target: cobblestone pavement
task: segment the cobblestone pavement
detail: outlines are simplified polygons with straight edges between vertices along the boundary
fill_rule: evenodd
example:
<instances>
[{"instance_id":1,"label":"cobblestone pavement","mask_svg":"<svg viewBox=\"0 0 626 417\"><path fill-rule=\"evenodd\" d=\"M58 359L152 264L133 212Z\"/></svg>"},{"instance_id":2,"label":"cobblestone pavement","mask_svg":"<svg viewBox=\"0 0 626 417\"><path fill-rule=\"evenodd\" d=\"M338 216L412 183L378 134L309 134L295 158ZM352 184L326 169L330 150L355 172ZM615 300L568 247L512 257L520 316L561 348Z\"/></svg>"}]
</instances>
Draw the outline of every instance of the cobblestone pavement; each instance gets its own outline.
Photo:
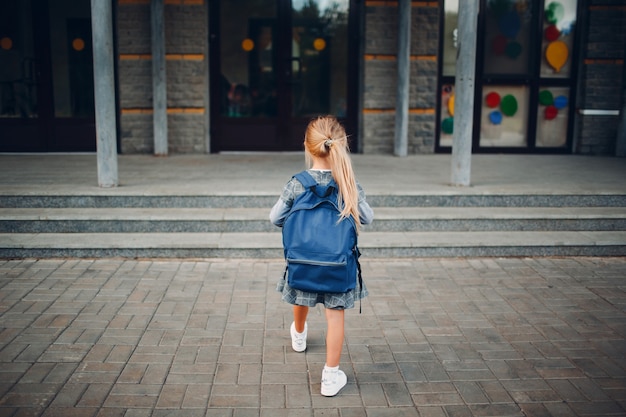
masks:
<instances>
[{"instance_id":1,"label":"cobblestone pavement","mask_svg":"<svg viewBox=\"0 0 626 417\"><path fill-rule=\"evenodd\" d=\"M401 416L447 417L481 416L626 416L626 258L576 258L475 258L388 260L364 260L364 276L371 294L361 306L346 313L346 337L341 366L348 376L348 384L338 396L329 399L318 394L323 363L325 324L322 308L310 310L308 351L301 353L291 351L288 327L291 322L291 307L281 302L274 286L283 269L282 260L202 260L46 259L0 260L0 416L265 416L361 416L378 417Z\"/></svg>"}]
</instances>

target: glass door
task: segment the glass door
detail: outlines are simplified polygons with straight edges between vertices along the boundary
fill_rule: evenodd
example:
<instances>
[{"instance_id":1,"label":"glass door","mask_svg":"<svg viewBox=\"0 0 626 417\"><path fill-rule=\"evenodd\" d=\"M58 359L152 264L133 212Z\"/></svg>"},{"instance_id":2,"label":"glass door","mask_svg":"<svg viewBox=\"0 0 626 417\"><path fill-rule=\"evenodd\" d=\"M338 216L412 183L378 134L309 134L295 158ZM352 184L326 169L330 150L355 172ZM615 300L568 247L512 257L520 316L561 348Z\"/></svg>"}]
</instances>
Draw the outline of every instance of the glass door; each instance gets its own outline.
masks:
<instances>
[{"instance_id":1,"label":"glass door","mask_svg":"<svg viewBox=\"0 0 626 417\"><path fill-rule=\"evenodd\" d=\"M33 18L33 8L30 1L22 1L0 0L0 68L0 150L36 151L41 149L43 145L40 135L40 96L42 92L37 66Z\"/></svg>"},{"instance_id":2,"label":"glass door","mask_svg":"<svg viewBox=\"0 0 626 417\"><path fill-rule=\"evenodd\" d=\"M342 120L350 133L355 133L356 113L352 110L350 94L357 90L350 85L349 70L351 49L349 41L350 0L342 0L330 2L319 0L230 0L212 3L211 16L211 90L218 93L211 94L212 151L282 151L301 150L305 128L311 118L321 114L333 114Z\"/></svg>"},{"instance_id":3,"label":"glass door","mask_svg":"<svg viewBox=\"0 0 626 417\"><path fill-rule=\"evenodd\" d=\"M45 151L95 151L95 131L90 4L89 0L56 0L51 8L47 0L26 0L22 1L0 0L0 92L0 151L38 152Z\"/></svg>"}]
</instances>

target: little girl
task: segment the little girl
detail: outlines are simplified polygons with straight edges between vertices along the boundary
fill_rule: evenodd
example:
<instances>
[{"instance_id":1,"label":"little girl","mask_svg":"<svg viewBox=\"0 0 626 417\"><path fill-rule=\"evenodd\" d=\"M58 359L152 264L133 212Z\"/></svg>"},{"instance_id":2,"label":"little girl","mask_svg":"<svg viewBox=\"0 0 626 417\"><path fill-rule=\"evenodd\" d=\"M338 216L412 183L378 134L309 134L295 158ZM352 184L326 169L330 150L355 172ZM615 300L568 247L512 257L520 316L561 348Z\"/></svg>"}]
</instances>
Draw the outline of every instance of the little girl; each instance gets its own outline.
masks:
<instances>
[{"instance_id":1,"label":"little girl","mask_svg":"<svg viewBox=\"0 0 626 417\"><path fill-rule=\"evenodd\" d=\"M339 188L338 201L342 218L353 217L358 229L360 224L370 224L373 219L373 211L366 200L364 191L356 181L351 162L346 132L334 116L321 116L310 122L306 130L304 143L305 155L308 171L319 184L324 186L334 179ZM310 293L291 288L283 278L276 289L282 293L282 300L293 305L294 320L290 328L293 349L298 352L306 350L307 326L306 318L310 307L314 307L319 303L324 304L327 323L326 352L326 363L322 374L321 394L325 396L334 396L347 384L347 378L344 372L338 369L344 338L344 309L354 308L354 302L368 295L367 289L358 287L345 293ZM281 227L296 197L305 191L303 185L293 177L284 187L282 194L270 212L270 219L273 224Z\"/></svg>"}]
</instances>

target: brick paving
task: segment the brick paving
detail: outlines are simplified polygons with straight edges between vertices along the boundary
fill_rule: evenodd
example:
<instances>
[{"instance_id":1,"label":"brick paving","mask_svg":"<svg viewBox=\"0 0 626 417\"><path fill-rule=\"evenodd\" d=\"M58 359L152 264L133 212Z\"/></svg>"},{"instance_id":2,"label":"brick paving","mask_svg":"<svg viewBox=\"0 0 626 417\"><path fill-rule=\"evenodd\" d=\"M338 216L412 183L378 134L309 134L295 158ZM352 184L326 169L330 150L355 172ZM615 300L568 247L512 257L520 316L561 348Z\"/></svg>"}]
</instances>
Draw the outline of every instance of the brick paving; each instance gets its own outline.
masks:
<instances>
[{"instance_id":1,"label":"brick paving","mask_svg":"<svg viewBox=\"0 0 626 417\"><path fill-rule=\"evenodd\" d=\"M210 260L42 259L0 260L0 416L180 416L279 417L284 416L453 417L476 416L626 416L626 258L574 258L469 258L386 260L363 260L364 275L371 294L361 307L346 313L346 339L341 362L350 382L336 398L321 397L319 382L325 355L324 341L325 325L322 308L310 310L308 350L302 354L291 351L288 327L291 322L291 307L281 302L274 288L283 267L282 260Z\"/></svg>"}]
</instances>

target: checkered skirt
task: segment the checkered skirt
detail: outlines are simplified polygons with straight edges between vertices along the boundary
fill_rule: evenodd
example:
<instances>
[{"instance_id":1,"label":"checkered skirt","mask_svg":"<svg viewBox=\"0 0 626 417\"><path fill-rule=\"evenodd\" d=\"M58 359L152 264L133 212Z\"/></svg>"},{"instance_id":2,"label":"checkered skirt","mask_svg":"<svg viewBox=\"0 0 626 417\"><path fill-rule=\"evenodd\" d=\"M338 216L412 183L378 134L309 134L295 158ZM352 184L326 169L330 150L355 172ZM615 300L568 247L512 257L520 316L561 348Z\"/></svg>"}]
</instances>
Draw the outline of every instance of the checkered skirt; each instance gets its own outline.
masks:
<instances>
[{"instance_id":1,"label":"checkered skirt","mask_svg":"<svg viewBox=\"0 0 626 417\"><path fill-rule=\"evenodd\" d=\"M354 308L356 301L366 297L369 293L364 282L361 289L358 283L356 288L345 293L312 293L294 289L289 286L285 277L280 280L277 285L276 290L282 293L282 300L290 304L304 306L313 307L319 303L323 304L325 308L332 309L349 309Z\"/></svg>"}]
</instances>

